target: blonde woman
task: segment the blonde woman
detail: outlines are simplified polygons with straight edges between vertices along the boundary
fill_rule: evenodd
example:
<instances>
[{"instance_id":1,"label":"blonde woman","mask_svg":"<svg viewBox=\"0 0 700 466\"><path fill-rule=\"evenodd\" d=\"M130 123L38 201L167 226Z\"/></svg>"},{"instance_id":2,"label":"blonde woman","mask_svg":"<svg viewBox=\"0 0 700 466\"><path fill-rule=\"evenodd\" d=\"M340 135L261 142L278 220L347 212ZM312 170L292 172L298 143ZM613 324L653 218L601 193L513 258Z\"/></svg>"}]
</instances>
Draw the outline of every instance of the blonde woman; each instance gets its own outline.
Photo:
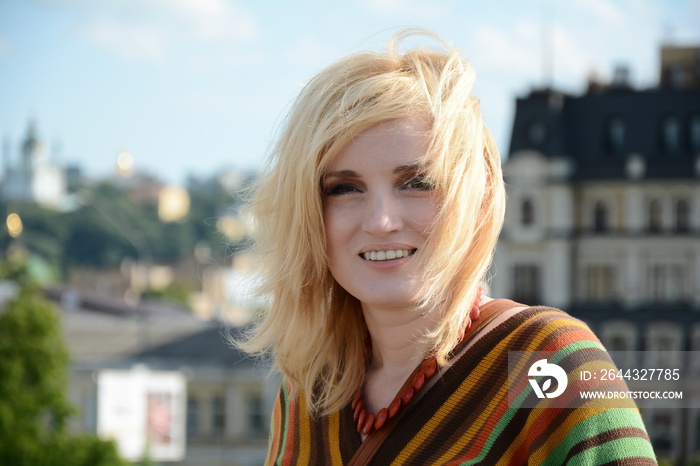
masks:
<instances>
[{"instance_id":1,"label":"blonde woman","mask_svg":"<svg viewBox=\"0 0 700 466\"><path fill-rule=\"evenodd\" d=\"M471 94L476 73L458 52L427 33L416 34L438 44L437 48L419 47L402 52L401 41L417 31L406 31L393 38L386 53L353 54L322 71L307 84L293 106L251 208L257 221L257 245L267 277L264 291L272 296L272 306L241 346L249 352L269 354L284 380L273 415L268 464L603 464L656 464L638 411L632 403L620 408L525 406L522 397L534 400L523 364L509 370L508 353L515 351L550 351L572 374L581 363L611 364L606 352L584 324L552 308L529 308L507 300L484 297L481 291L503 221L505 196L498 151L481 117L478 100ZM522 379L509 388L509 375L519 371Z\"/></svg>"}]
</instances>

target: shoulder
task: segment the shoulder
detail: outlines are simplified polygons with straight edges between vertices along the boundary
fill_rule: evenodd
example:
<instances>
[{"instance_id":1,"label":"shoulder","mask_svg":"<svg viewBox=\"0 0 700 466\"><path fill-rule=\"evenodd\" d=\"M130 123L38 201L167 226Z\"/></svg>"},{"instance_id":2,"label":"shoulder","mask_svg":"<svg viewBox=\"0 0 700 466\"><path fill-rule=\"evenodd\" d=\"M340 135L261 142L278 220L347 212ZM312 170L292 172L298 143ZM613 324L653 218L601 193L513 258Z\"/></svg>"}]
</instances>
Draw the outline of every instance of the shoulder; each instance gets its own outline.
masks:
<instances>
[{"instance_id":1,"label":"shoulder","mask_svg":"<svg viewBox=\"0 0 700 466\"><path fill-rule=\"evenodd\" d=\"M602 346L599 340L586 323L557 308L545 306L535 306L529 307L523 306L518 308L505 320L497 328L501 338L509 337L513 339L514 344L526 345L540 343L536 346L550 347L552 351L557 347L565 346L574 342L587 341L597 346Z\"/></svg>"}]
</instances>

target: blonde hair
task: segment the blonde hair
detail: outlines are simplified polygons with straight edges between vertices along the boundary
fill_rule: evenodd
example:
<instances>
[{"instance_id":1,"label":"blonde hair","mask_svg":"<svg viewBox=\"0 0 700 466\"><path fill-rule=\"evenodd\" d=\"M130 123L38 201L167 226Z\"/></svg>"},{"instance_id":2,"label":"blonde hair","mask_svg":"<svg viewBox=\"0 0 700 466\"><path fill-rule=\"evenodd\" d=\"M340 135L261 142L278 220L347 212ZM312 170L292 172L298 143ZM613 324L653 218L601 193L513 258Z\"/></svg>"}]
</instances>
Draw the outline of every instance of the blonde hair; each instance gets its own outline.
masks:
<instances>
[{"instance_id":1,"label":"blonde hair","mask_svg":"<svg viewBox=\"0 0 700 466\"><path fill-rule=\"evenodd\" d=\"M436 185L439 213L424 250L424 288L419 305L442 308L442 321L428 336L440 364L444 364L464 324L481 281L485 278L503 221L505 197L498 151L483 121L477 100L471 93L476 74L460 53L440 40L441 50L418 46L402 53L400 46L405 37L417 34L437 37L424 31L408 30L393 36L384 54L366 53L348 56L319 73L304 87L288 116L265 173L258 184L250 207L256 221L256 247L264 267L265 280L261 291L273 297L270 307L246 338L236 344L248 352L269 354L293 394L302 389L311 414L327 414L342 408L362 384L365 370L363 341L367 332L358 301L341 287L329 273L320 183L327 165L354 136L384 121L417 115L427 117L431 127L429 152L426 157L427 174Z\"/></svg>"}]
</instances>

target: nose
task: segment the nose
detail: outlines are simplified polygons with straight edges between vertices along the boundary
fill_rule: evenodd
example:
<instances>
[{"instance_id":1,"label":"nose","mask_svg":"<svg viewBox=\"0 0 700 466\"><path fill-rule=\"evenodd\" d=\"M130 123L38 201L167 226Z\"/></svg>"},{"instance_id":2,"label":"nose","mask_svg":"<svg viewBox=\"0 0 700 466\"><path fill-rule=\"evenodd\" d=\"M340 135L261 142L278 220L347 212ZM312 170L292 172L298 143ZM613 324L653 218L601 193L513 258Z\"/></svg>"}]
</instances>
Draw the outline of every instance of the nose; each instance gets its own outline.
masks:
<instances>
[{"instance_id":1,"label":"nose","mask_svg":"<svg viewBox=\"0 0 700 466\"><path fill-rule=\"evenodd\" d=\"M366 208L367 209L362 226L364 231L376 236L384 236L401 230L404 224L402 207L399 201L390 193L377 193L370 198Z\"/></svg>"}]
</instances>

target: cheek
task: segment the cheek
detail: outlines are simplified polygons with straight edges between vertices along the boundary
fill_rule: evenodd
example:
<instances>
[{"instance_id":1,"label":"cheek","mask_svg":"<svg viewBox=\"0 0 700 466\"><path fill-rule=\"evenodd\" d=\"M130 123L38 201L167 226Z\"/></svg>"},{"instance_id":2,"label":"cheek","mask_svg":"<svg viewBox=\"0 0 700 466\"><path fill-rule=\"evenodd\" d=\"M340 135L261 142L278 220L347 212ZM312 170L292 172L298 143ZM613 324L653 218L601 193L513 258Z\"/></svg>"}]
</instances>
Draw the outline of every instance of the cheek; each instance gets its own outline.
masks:
<instances>
[{"instance_id":1,"label":"cheek","mask_svg":"<svg viewBox=\"0 0 700 466\"><path fill-rule=\"evenodd\" d=\"M324 210L324 223L326 238L327 252L330 260L333 260L335 254L337 254L347 236L347 232L348 228L347 223L347 217L342 215L342 213L336 208L331 207Z\"/></svg>"},{"instance_id":2,"label":"cheek","mask_svg":"<svg viewBox=\"0 0 700 466\"><path fill-rule=\"evenodd\" d=\"M415 229L423 236L427 236L433 227L438 215L438 205L431 199L420 199L410 208L410 212L412 212L412 221Z\"/></svg>"}]
</instances>

